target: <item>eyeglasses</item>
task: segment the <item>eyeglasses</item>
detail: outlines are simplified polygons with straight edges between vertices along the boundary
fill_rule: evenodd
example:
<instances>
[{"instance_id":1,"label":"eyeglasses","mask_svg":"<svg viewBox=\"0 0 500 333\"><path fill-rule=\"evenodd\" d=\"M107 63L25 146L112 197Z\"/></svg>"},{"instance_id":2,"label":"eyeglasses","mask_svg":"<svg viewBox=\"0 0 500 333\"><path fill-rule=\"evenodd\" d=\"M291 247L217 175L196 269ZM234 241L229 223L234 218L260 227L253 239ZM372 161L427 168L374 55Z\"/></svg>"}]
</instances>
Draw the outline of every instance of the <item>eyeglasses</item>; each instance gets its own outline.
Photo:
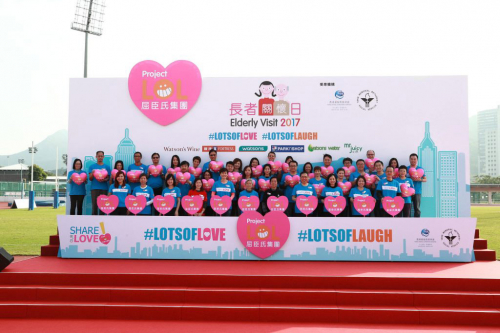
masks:
<instances>
[{"instance_id":1,"label":"eyeglasses","mask_svg":"<svg viewBox=\"0 0 500 333\"><path fill-rule=\"evenodd\" d=\"M153 159L159 159L159 157L155 157L157 156L153 157Z\"/></svg>"}]
</instances>

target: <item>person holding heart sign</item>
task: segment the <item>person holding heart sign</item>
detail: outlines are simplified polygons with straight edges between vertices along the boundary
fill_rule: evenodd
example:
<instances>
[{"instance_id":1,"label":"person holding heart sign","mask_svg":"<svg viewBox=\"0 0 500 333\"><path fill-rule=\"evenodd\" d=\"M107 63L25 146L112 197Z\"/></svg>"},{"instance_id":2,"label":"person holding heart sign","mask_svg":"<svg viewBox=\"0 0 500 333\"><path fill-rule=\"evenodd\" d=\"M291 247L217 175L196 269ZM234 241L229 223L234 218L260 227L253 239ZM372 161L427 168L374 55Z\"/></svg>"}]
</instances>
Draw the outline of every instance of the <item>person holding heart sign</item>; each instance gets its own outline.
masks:
<instances>
[{"instance_id":1,"label":"person holding heart sign","mask_svg":"<svg viewBox=\"0 0 500 333\"><path fill-rule=\"evenodd\" d=\"M216 162L217 156L217 151L214 149L210 149L209 154L210 161L207 162L203 165L202 172L209 170L212 172L212 177L214 180L215 181L219 180L220 176L220 173L218 172L214 172L214 171L210 169L210 163L212 162Z\"/></svg>"},{"instance_id":2,"label":"person holding heart sign","mask_svg":"<svg viewBox=\"0 0 500 333\"><path fill-rule=\"evenodd\" d=\"M129 165L127 171L132 171L136 170L140 171L142 176L142 173L146 173L147 167L146 165L142 164L141 159L142 161L142 153L140 152L135 152L134 155L134 164ZM139 182L133 182L129 178L129 184L131 188L132 191L137 187L139 186Z\"/></svg>"},{"instance_id":3,"label":"person holding heart sign","mask_svg":"<svg viewBox=\"0 0 500 333\"><path fill-rule=\"evenodd\" d=\"M185 161L182 161L180 165L181 169L180 173L182 173L184 177L179 182L177 186L179 189L181 194L181 198L187 195L188 195L189 190L191 189L195 179L195 176L189 173L189 162ZM180 216L189 216L189 215L184 209L181 204L180 209ZM184 184L180 183L184 179L186 179ZM185 178L188 174L189 176L187 179Z\"/></svg>"},{"instance_id":4,"label":"person holding heart sign","mask_svg":"<svg viewBox=\"0 0 500 333\"><path fill-rule=\"evenodd\" d=\"M228 177L228 172L226 168L222 168L220 171L220 180L216 181L213 186L212 191L212 196L216 195L220 197L229 196L232 201L235 194L235 189L233 183L228 180L227 175ZM230 208L221 216L230 216L232 207L228 207Z\"/></svg>"},{"instance_id":5,"label":"person holding heart sign","mask_svg":"<svg viewBox=\"0 0 500 333\"><path fill-rule=\"evenodd\" d=\"M104 164L104 151L96 151L96 157L97 163L90 166L89 171L89 179L91 182L91 188L92 210L92 215L96 215L100 214L97 203L97 198L101 195L106 195L108 190L108 186L107 182L109 178L111 171L109 166Z\"/></svg>"},{"instance_id":6,"label":"person holding heart sign","mask_svg":"<svg viewBox=\"0 0 500 333\"><path fill-rule=\"evenodd\" d=\"M75 159L73 163L72 171L68 173L67 181L70 188L69 193L71 205L70 208L70 215L83 215L83 204L86 193L87 174L82 168L82 161L79 159Z\"/></svg>"},{"instance_id":7,"label":"person holding heart sign","mask_svg":"<svg viewBox=\"0 0 500 333\"><path fill-rule=\"evenodd\" d=\"M207 204L205 210L205 216L215 216L215 213L210 205L211 196L214 180L213 180L211 171L207 170L205 170L202 175L202 179L203 177L202 183L203 183L203 179L206 183L206 189L204 185L204 190L206 191L207 195ZM212 186L211 187L210 182L212 182Z\"/></svg>"},{"instance_id":8,"label":"person holding heart sign","mask_svg":"<svg viewBox=\"0 0 500 333\"><path fill-rule=\"evenodd\" d=\"M294 186L292 193L292 198L293 202L295 202L298 196L303 196L307 197L312 196L317 196L315 188L311 185L309 183L309 174L306 172L302 172L300 175L300 182L299 184ZM294 210L296 218L297 217L306 217L306 214L302 213L298 208L297 205L294 205Z\"/></svg>"},{"instance_id":9,"label":"person holding heart sign","mask_svg":"<svg viewBox=\"0 0 500 333\"><path fill-rule=\"evenodd\" d=\"M161 195L165 197L166 196L172 196L174 199L174 207L164 216L179 216L180 203L181 199L181 192L179 188L175 186L175 179L174 175L170 174L167 174L165 180L166 187L163 190Z\"/></svg>"},{"instance_id":10,"label":"person holding heart sign","mask_svg":"<svg viewBox=\"0 0 500 333\"><path fill-rule=\"evenodd\" d=\"M109 180L109 185L110 185L114 184L116 175L118 171L123 171L125 175L125 182L127 182L127 178L126 173L124 169L124 166L123 161L119 160L118 159L115 163L114 168L111 172L111 176Z\"/></svg>"},{"instance_id":11,"label":"person holding heart sign","mask_svg":"<svg viewBox=\"0 0 500 333\"><path fill-rule=\"evenodd\" d=\"M163 187L164 179L167 171L166 167L160 164L160 155L156 152L151 155L151 160L154 163L147 168L147 174L148 180L147 184L153 189L155 196L161 195Z\"/></svg>"},{"instance_id":12,"label":"person holding heart sign","mask_svg":"<svg viewBox=\"0 0 500 333\"><path fill-rule=\"evenodd\" d=\"M414 209L414 217L420 217L421 213L420 208L422 189L422 183L427 181L425 173L423 168L418 166L418 155L414 153L409 156L410 164L410 169L413 168L420 171L422 175L421 177L411 177L414 183L415 189L415 194L412 198L412 201Z\"/></svg>"},{"instance_id":13,"label":"person holding heart sign","mask_svg":"<svg viewBox=\"0 0 500 333\"><path fill-rule=\"evenodd\" d=\"M255 197L259 198L259 194L254 190L253 189L253 185L252 180L248 179L245 183L245 190L241 191L239 195L241 197ZM241 216L242 212L243 213L240 208L239 212Z\"/></svg>"},{"instance_id":14,"label":"person holding heart sign","mask_svg":"<svg viewBox=\"0 0 500 333\"><path fill-rule=\"evenodd\" d=\"M351 173L349 179L349 181L351 181L353 187L355 187L354 181L360 176L365 176L366 172L365 165L365 161L362 159L358 159L356 162L356 171Z\"/></svg>"},{"instance_id":15,"label":"person holding heart sign","mask_svg":"<svg viewBox=\"0 0 500 333\"><path fill-rule=\"evenodd\" d=\"M372 174L375 175L375 187L372 191L372 196L376 197L376 187L380 181L384 180L386 179L386 175L383 169L383 162L379 160L377 160L374 165L375 167L375 172ZM376 201L376 205L374 209L374 213L375 217L381 217L382 215L381 202L378 198Z\"/></svg>"},{"instance_id":16,"label":"person holding heart sign","mask_svg":"<svg viewBox=\"0 0 500 333\"><path fill-rule=\"evenodd\" d=\"M294 187L297 183L296 178L299 178L297 171L298 163L294 160L292 160L288 163L289 167L289 172L284 173L280 184L281 188L284 189L284 193L287 197L289 201L289 205L286 214L289 217L294 215L295 209L295 202L293 199L293 191Z\"/></svg>"},{"instance_id":17,"label":"person holding heart sign","mask_svg":"<svg viewBox=\"0 0 500 333\"><path fill-rule=\"evenodd\" d=\"M258 183L256 179L252 177L252 168L249 166L245 166L243 169L242 181L240 182L239 186L240 188L244 188L245 186L245 181L249 179L251 179L253 183L253 189L257 191L259 190L259 188Z\"/></svg>"},{"instance_id":18,"label":"person holding heart sign","mask_svg":"<svg viewBox=\"0 0 500 333\"><path fill-rule=\"evenodd\" d=\"M203 188L203 184L201 179L196 179L193 184L193 185L192 189L188 192L188 196L200 196L202 200L203 204L202 206L197 213L194 214L194 216L204 216L207 204L207 197L208 197L206 192Z\"/></svg>"},{"instance_id":19,"label":"person holding heart sign","mask_svg":"<svg viewBox=\"0 0 500 333\"><path fill-rule=\"evenodd\" d=\"M151 206L153 202L154 197L154 193L151 187L147 185L147 177L145 173L143 173L139 178L140 185L136 187L133 191L133 195L137 197L139 196L143 196L145 197L147 202L146 207L137 215L151 215L152 211Z\"/></svg>"},{"instance_id":20,"label":"person holding heart sign","mask_svg":"<svg viewBox=\"0 0 500 333\"><path fill-rule=\"evenodd\" d=\"M339 168L337 171L337 186L341 187L342 188L340 184L350 183L346 177L345 172L346 174L346 170L343 168ZM344 210L339 216L341 216L346 217L351 216L351 205L347 204ZM350 187L344 191L344 196L345 198L347 203L349 203L349 197Z\"/></svg>"},{"instance_id":21,"label":"person holding heart sign","mask_svg":"<svg viewBox=\"0 0 500 333\"><path fill-rule=\"evenodd\" d=\"M382 198L389 197L393 198L397 196L401 196L400 184L397 180L393 179L393 173L394 169L390 166L386 168L386 179L380 181L377 186L376 197L380 202L380 212L381 217L393 217L389 214L383 209Z\"/></svg>"},{"instance_id":22,"label":"person holding heart sign","mask_svg":"<svg viewBox=\"0 0 500 333\"><path fill-rule=\"evenodd\" d=\"M371 192L369 189L364 187L366 183L365 177L363 176L358 176L354 182L354 186L351 190L349 196L350 197L351 207L352 217L363 217L363 215L358 212L354 206L354 199L357 197L372 197Z\"/></svg>"},{"instance_id":23,"label":"person holding heart sign","mask_svg":"<svg viewBox=\"0 0 500 333\"><path fill-rule=\"evenodd\" d=\"M399 174L399 178L395 179L400 183L401 194L404 199L404 206L402 212L397 217L410 217L411 213L411 207L412 199L411 190L407 190L412 188L414 194L414 184L412 179L406 177L407 172L407 168L404 164L398 168ZM403 189L406 188L406 191ZM408 192L409 194L405 193Z\"/></svg>"},{"instance_id":24,"label":"person holding heart sign","mask_svg":"<svg viewBox=\"0 0 500 333\"><path fill-rule=\"evenodd\" d=\"M323 209L321 215L321 216L328 217L334 216L330 214L324 205L324 201L326 197L336 197L343 196L343 190L339 187L337 186L337 182L336 178L334 174L330 174L326 180L326 186L323 190L320 196L321 200L323 204ZM347 216L346 213L347 213L345 208L338 216L342 216L343 217Z\"/></svg>"},{"instance_id":25,"label":"person holding heart sign","mask_svg":"<svg viewBox=\"0 0 500 333\"><path fill-rule=\"evenodd\" d=\"M283 190L281 190L278 186L278 180L276 176L272 176L269 181L270 183L270 188L264 191L260 206L260 211L262 214L266 214L270 211L267 205L268 198L272 196L279 198L279 197L284 196Z\"/></svg>"},{"instance_id":26,"label":"person holding heart sign","mask_svg":"<svg viewBox=\"0 0 500 333\"><path fill-rule=\"evenodd\" d=\"M320 214L323 210L324 206L323 201L319 200L321 198L321 194L323 190L327 183L326 179L322 177L322 170L320 166L316 166L313 170L314 170L314 178L313 178L309 180L309 184L313 185L317 191L318 203L318 205L316 209L311 216L319 216Z\"/></svg>"},{"instance_id":27,"label":"person holding heart sign","mask_svg":"<svg viewBox=\"0 0 500 333\"><path fill-rule=\"evenodd\" d=\"M118 198L119 202L118 203L118 207L110 215L127 215L127 209L125 203L126 197L132 193L131 189L129 185L125 183L125 175L124 171L118 171L115 176L115 180L113 184L109 188L108 192L108 196L114 195Z\"/></svg>"}]
</instances>

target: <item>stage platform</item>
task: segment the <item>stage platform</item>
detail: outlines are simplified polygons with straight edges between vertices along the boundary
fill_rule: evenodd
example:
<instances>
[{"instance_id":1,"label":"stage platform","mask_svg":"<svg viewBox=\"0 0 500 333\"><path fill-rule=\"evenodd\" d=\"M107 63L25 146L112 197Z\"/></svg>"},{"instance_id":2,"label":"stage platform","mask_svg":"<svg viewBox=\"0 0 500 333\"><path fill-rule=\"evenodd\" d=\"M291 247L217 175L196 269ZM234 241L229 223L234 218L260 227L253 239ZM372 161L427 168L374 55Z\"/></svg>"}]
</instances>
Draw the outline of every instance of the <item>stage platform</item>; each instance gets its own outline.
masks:
<instances>
[{"instance_id":1,"label":"stage platform","mask_svg":"<svg viewBox=\"0 0 500 333\"><path fill-rule=\"evenodd\" d=\"M159 328L167 322L171 331L251 331L272 332L321 331L327 328L340 331L364 332L370 330L411 332L420 329L440 331L447 330L482 332L495 331L500 325L500 262L448 263L335 262L217 261L61 259L54 257L37 257L12 264L0 274L0 327L22 328L51 326L53 333L63 322L72 323L79 327L105 327L112 332L152 325Z\"/></svg>"}]
</instances>

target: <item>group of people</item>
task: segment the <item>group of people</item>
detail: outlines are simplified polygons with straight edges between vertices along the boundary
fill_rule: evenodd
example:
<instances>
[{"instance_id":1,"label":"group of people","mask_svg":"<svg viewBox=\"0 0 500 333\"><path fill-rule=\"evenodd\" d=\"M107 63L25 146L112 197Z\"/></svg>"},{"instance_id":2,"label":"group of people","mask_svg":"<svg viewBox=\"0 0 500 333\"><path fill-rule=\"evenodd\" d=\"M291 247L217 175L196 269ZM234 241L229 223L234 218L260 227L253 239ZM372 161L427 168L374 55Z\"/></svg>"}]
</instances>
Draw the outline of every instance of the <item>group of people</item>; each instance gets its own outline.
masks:
<instances>
[{"instance_id":1,"label":"group of people","mask_svg":"<svg viewBox=\"0 0 500 333\"><path fill-rule=\"evenodd\" d=\"M260 161L254 157L247 166L243 166L242 159L236 158L218 167L213 162L217 162L217 150L210 150L209 155L210 160L202 165L201 175L192 171L188 179L179 182L174 174L167 172L167 168L160 164L160 155L154 152L151 157L153 168L142 163L142 153L134 152L134 162L125 171L123 161L116 161L113 172L104 162L104 152L99 150L96 154L97 163L91 165L87 172L83 170L83 165L80 159L74 159L72 170L67 175L70 184L71 215L82 215L83 203L86 193L86 185L90 182L93 215L99 215L97 199L100 195L116 195L119 199L118 208L111 214L122 215L129 214L125 205L125 198L129 195L144 196L149 204L139 214L144 215L159 215L152 204L154 196L174 196L174 208L166 215L177 216L188 216L182 207L181 200L183 196L200 196L204 204L195 215L200 216L211 216L216 215L210 206L211 196L230 196L232 204L224 216L237 216L241 214L238 204L238 198L243 196L259 198L260 204L258 211L264 214L268 212L267 199L272 196L286 196L289 203L285 213L289 216L305 216L294 203L298 196L317 196L319 204L311 216L332 216L324 206L324 199L330 196L335 197L344 196L349 204L339 216L356 217L362 216L354 207L353 202L356 197L375 197L376 205L370 216L381 217L391 216L383 209L382 198L400 196L404 197L404 208L398 216L409 217L413 205L414 217L420 217L420 205L422 189L422 183L427 181L424 171L418 164L418 154L412 153L409 157L409 165L399 165L397 158L391 158L387 165L375 158L374 150L367 150L366 159L357 159L354 166L352 158L343 158L343 166L332 172L324 172L332 170L332 157L328 154L323 155L323 166L314 166L309 162L304 164L300 172L298 162L288 155L285 160L287 170L275 168L276 154L272 151L267 154L269 162L260 167ZM191 169L188 161L180 161L179 156L175 155L171 158L170 168L184 174L199 168L202 161L198 155L193 158ZM76 184L71 178L74 173L85 175L86 180L80 184ZM138 179L128 179L127 171L139 171ZM409 176L409 169L421 170L418 176ZM412 188L411 195L405 195L401 188ZM241 179L229 178L235 173L241 175ZM265 180L265 186L259 186L259 180ZM206 185L211 183L213 179L213 186Z\"/></svg>"}]
</instances>

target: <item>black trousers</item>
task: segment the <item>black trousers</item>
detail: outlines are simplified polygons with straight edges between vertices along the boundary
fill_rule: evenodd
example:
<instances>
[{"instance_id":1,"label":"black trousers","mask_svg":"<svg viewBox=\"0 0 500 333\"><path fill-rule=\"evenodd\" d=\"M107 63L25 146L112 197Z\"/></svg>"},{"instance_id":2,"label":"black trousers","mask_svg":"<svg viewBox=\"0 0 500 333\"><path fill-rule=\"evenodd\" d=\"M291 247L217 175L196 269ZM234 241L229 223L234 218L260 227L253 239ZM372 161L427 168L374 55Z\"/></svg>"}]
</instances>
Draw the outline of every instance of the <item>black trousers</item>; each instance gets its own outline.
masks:
<instances>
[{"instance_id":1,"label":"black trousers","mask_svg":"<svg viewBox=\"0 0 500 333\"><path fill-rule=\"evenodd\" d=\"M101 190L97 189L95 190L91 190L92 208L92 215L101 215L101 213L97 205L97 198L101 195L107 195L107 190Z\"/></svg>"},{"instance_id":2,"label":"black trousers","mask_svg":"<svg viewBox=\"0 0 500 333\"><path fill-rule=\"evenodd\" d=\"M117 207L115 211L114 211L109 215L127 215L127 211L128 211L126 207Z\"/></svg>"},{"instance_id":3,"label":"black trousers","mask_svg":"<svg viewBox=\"0 0 500 333\"><path fill-rule=\"evenodd\" d=\"M161 187L157 187L159 188L153 188L154 196L162 195L163 188ZM152 205L152 209L154 217L159 215L159 213L154 206L155 205Z\"/></svg>"},{"instance_id":4,"label":"black trousers","mask_svg":"<svg viewBox=\"0 0 500 333\"><path fill-rule=\"evenodd\" d=\"M86 195L70 195L70 215L79 215L83 215L83 204L85 196ZM75 213L76 210L76 214Z\"/></svg>"}]
</instances>

